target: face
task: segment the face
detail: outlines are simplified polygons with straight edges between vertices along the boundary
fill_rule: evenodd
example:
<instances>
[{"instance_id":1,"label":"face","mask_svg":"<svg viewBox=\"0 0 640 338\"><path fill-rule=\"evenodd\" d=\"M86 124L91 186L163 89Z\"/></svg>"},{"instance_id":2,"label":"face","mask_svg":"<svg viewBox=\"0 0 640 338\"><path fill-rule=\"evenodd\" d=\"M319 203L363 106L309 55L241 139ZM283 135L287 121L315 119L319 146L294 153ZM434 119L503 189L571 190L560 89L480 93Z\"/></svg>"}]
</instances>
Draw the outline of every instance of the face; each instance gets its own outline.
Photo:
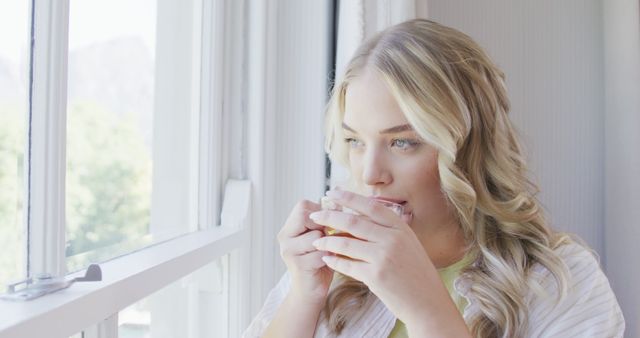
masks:
<instances>
[{"instance_id":1,"label":"face","mask_svg":"<svg viewBox=\"0 0 640 338\"><path fill-rule=\"evenodd\" d=\"M410 225L414 231L425 230L449 224L451 217L444 195L441 191L437 165L437 150L422 140L409 124L396 101L378 75L370 70L352 80L348 86L346 93L343 129L349 152L351 177L356 191L364 195L404 203L406 211L412 213Z\"/></svg>"}]
</instances>

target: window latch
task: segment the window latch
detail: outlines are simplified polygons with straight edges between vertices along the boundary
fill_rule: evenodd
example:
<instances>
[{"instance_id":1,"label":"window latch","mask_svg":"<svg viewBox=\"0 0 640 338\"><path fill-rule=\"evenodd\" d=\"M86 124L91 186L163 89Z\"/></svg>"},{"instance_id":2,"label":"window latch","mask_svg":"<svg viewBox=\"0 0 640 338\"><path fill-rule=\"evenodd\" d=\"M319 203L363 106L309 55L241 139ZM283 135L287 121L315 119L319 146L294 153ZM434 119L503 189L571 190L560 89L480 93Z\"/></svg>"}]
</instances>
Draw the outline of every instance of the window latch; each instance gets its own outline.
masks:
<instances>
[{"instance_id":1,"label":"window latch","mask_svg":"<svg viewBox=\"0 0 640 338\"><path fill-rule=\"evenodd\" d=\"M7 285L7 292L4 294L0 294L0 299L15 301L25 301L34 299L50 293L65 289L69 287L76 282L90 282L102 280L102 272L99 264L91 264L86 271L84 277L78 277L70 279L63 277L55 277L48 273L39 274L33 277L13 283Z\"/></svg>"}]
</instances>

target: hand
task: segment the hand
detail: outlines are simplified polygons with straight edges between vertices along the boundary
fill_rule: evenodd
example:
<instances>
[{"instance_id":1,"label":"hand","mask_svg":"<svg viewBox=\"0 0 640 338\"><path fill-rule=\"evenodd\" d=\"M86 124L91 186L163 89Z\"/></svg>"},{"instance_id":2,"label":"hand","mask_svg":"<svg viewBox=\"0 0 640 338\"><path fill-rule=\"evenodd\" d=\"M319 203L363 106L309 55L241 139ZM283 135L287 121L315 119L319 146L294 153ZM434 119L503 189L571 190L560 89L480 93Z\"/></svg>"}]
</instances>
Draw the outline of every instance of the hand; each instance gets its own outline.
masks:
<instances>
[{"instance_id":1,"label":"hand","mask_svg":"<svg viewBox=\"0 0 640 338\"><path fill-rule=\"evenodd\" d=\"M324 210L312 213L310 217L318 224L328 225L341 231L348 232L356 238L328 236L316 240L313 245L320 250L325 250L342 256L328 256L322 257L329 267L339 272L361 281L399 318L406 324L409 330L419 331L428 328L430 332L444 325L442 321L461 327L466 331L466 325L452 301L435 268L422 245L405 220L373 199L368 198L348 191L331 191L326 194L338 204L356 211L361 215L355 215L337 211Z\"/></svg>"},{"instance_id":2,"label":"hand","mask_svg":"<svg viewBox=\"0 0 640 338\"><path fill-rule=\"evenodd\" d=\"M323 230L324 226L315 223L308 217L311 212L321 210L320 205L311 201L303 200L294 207L277 237L280 245L280 254L292 277L292 292L299 297L305 297L309 301L325 302L333 276L333 270L327 267L322 257L328 253L316 249L312 244L315 240L324 236Z\"/></svg>"}]
</instances>

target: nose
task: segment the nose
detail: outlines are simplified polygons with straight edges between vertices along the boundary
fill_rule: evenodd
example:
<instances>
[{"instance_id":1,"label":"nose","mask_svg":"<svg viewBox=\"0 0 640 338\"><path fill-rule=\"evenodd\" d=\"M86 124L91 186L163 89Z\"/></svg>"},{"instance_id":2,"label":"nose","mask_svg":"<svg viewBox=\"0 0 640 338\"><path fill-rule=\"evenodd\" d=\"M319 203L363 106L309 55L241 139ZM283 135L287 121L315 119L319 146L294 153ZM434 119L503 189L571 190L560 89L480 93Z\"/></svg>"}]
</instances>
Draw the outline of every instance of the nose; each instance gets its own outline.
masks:
<instances>
[{"instance_id":1,"label":"nose","mask_svg":"<svg viewBox=\"0 0 640 338\"><path fill-rule=\"evenodd\" d=\"M364 156L362 176L364 184L371 186L376 186L390 184L393 179L390 170L390 163L383 152L374 149L367 151Z\"/></svg>"}]
</instances>

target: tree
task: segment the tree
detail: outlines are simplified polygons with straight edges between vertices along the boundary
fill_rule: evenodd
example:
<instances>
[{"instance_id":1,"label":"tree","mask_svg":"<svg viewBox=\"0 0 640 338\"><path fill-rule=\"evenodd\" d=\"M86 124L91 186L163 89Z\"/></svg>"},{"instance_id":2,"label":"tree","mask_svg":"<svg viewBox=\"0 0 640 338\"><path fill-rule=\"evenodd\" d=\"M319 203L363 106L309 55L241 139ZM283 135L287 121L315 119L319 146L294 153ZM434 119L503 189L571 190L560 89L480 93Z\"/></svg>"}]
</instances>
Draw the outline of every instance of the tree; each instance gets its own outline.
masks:
<instances>
[{"instance_id":1,"label":"tree","mask_svg":"<svg viewBox=\"0 0 640 338\"><path fill-rule=\"evenodd\" d=\"M141 133L137 131L133 122L134 114L130 114L120 117L94 104L86 102L73 104L68 111L67 150L67 204L66 213L67 235L67 257L76 257L68 262L69 269L82 268L91 262L113 257L150 242L149 231L152 167L150 157L150 151L144 143Z\"/></svg>"}]
</instances>

